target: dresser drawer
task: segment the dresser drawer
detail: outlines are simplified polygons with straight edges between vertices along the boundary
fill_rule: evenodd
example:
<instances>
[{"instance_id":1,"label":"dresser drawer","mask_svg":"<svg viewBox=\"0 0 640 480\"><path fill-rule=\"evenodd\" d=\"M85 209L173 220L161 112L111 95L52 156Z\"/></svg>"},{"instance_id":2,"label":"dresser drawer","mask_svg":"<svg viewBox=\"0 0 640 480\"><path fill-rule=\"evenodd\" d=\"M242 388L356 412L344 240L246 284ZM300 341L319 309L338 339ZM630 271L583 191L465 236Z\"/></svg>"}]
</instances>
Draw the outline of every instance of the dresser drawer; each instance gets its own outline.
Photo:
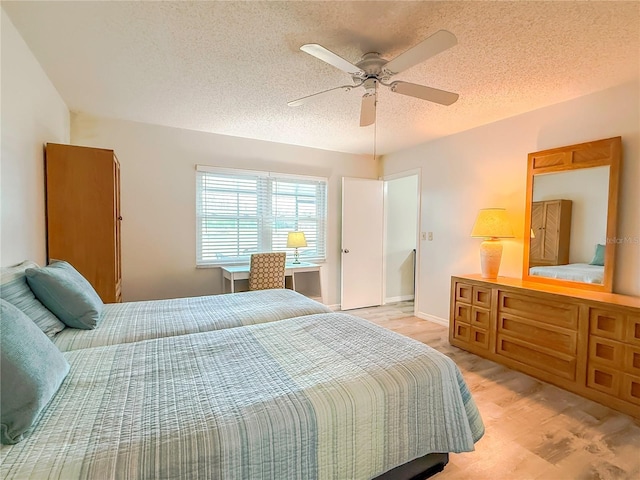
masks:
<instances>
[{"instance_id":1,"label":"dresser drawer","mask_svg":"<svg viewBox=\"0 0 640 480\"><path fill-rule=\"evenodd\" d=\"M470 321L471 325L477 327L485 329L489 329L490 319L490 310L473 306L471 309L471 314Z\"/></svg>"},{"instance_id":2,"label":"dresser drawer","mask_svg":"<svg viewBox=\"0 0 640 480\"><path fill-rule=\"evenodd\" d=\"M575 356L577 347L577 331L552 325L527 318L527 319L504 313L499 313L498 318L498 332L550 350Z\"/></svg>"},{"instance_id":3,"label":"dresser drawer","mask_svg":"<svg viewBox=\"0 0 640 480\"><path fill-rule=\"evenodd\" d=\"M608 366L612 368L618 368L622 365L625 352L625 345L614 340L598 337L591 334L589 341L589 361L597 362L602 365Z\"/></svg>"},{"instance_id":4,"label":"dresser drawer","mask_svg":"<svg viewBox=\"0 0 640 480\"><path fill-rule=\"evenodd\" d=\"M453 338L460 341L468 343L471 337L471 327L466 323L461 322L457 321L454 321L453 330Z\"/></svg>"},{"instance_id":5,"label":"dresser drawer","mask_svg":"<svg viewBox=\"0 0 640 480\"><path fill-rule=\"evenodd\" d=\"M523 318L532 319L541 322L573 329L577 329L578 317L578 305L574 303L563 302L550 300L548 301L533 297L510 292L500 291L499 295L498 310L501 313L506 313Z\"/></svg>"},{"instance_id":6,"label":"dresser drawer","mask_svg":"<svg viewBox=\"0 0 640 480\"><path fill-rule=\"evenodd\" d=\"M587 371L587 386L594 389L608 394L613 396L617 396L620 388L620 383L622 379L622 374L617 370L594 364L589 364Z\"/></svg>"},{"instance_id":7,"label":"dresser drawer","mask_svg":"<svg viewBox=\"0 0 640 480\"><path fill-rule=\"evenodd\" d=\"M559 377L571 380L575 380L576 361L576 357L560 353L553 350L534 345L522 340L498 333L497 338L496 353L524 364L531 366Z\"/></svg>"},{"instance_id":8,"label":"dresser drawer","mask_svg":"<svg viewBox=\"0 0 640 480\"><path fill-rule=\"evenodd\" d=\"M491 307L491 289L477 286L473 286L472 297L472 305L488 309L492 308Z\"/></svg>"},{"instance_id":9,"label":"dresser drawer","mask_svg":"<svg viewBox=\"0 0 640 480\"><path fill-rule=\"evenodd\" d=\"M640 347L640 316L632 315L628 315L626 319L626 341L633 345Z\"/></svg>"},{"instance_id":10,"label":"dresser drawer","mask_svg":"<svg viewBox=\"0 0 640 480\"><path fill-rule=\"evenodd\" d=\"M624 370L629 373L635 375L640 376L640 347L629 345L624 345L624 353L622 365Z\"/></svg>"},{"instance_id":11,"label":"dresser drawer","mask_svg":"<svg viewBox=\"0 0 640 480\"><path fill-rule=\"evenodd\" d=\"M624 335L625 325L625 317L624 313L615 311L591 308L589 312L590 328L590 334L617 340L622 340Z\"/></svg>"},{"instance_id":12,"label":"dresser drawer","mask_svg":"<svg viewBox=\"0 0 640 480\"><path fill-rule=\"evenodd\" d=\"M625 400L640 406L640 377L626 374L622 375L621 396Z\"/></svg>"},{"instance_id":13,"label":"dresser drawer","mask_svg":"<svg viewBox=\"0 0 640 480\"><path fill-rule=\"evenodd\" d=\"M468 324L471 322L471 314L472 306L462 303L456 302L454 306L454 316L453 320L456 322L460 322Z\"/></svg>"},{"instance_id":14,"label":"dresser drawer","mask_svg":"<svg viewBox=\"0 0 640 480\"><path fill-rule=\"evenodd\" d=\"M455 298L456 302L464 302L470 304L472 303L473 293L473 286L465 283L457 282L455 288Z\"/></svg>"},{"instance_id":15,"label":"dresser drawer","mask_svg":"<svg viewBox=\"0 0 640 480\"><path fill-rule=\"evenodd\" d=\"M483 349L489 349L489 334L487 330L472 327L471 329L470 342L471 344Z\"/></svg>"}]
</instances>

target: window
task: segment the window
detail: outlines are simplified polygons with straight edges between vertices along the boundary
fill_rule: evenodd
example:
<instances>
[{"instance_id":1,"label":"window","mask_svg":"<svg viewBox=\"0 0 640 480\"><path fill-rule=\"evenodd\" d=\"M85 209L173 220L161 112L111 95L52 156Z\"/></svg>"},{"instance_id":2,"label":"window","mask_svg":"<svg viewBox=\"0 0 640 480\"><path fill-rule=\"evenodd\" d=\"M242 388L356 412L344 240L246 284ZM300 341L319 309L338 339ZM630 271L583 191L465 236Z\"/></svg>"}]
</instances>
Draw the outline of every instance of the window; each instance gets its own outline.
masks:
<instances>
[{"instance_id":1,"label":"window","mask_svg":"<svg viewBox=\"0 0 640 480\"><path fill-rule=\"evenodd\" d=\"M248 262L251 253L271 251L286 251L289 257L293 258L294 249L286 249L288 231L301 231L305 233L307 247L299 249L301 260L315 261L324 260L326 256L326 210L327 180L323 178L287 175L265 172L217 168L197 165L197 199L196 204L197 226L197 265L207 265L240 262Z\"/></svg>"}]
</instances>

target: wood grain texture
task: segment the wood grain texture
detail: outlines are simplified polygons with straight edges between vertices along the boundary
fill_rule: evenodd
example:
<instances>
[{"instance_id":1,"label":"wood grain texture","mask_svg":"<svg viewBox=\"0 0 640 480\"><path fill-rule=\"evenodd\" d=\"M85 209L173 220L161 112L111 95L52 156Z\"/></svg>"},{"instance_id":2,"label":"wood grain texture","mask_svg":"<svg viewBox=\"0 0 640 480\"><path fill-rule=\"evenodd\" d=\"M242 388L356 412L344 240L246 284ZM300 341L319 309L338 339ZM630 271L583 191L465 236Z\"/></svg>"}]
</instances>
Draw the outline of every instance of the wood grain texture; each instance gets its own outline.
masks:
<instances>
[{"instance_id":1,"label":"wood grain texture","mask_svg":"<svg viewBox=\"0 0 640 480\"><path fill-rule=\"evenodd\" d=\"M46 148L47 247L49 260L65 260L75 267L93 286L105 303L119 302L121 298L120 225L120 170L118 161L112 150L101 149L48 143Z\"/></svg>"},{"instance_id":2,"label":"wood grain texture","mask_svg":"<svg viewBox=\"0 0 640 480\"><path fill-rule=\"evenodd\" d=\"M619 178L622 153L622 140L620 136L601 140L551 149L529 154L527 170L524 233L523 238L529 239L534 222L534 217L538 217L542 213L534 211L533 193L534 175L603 166L609 166L609 174L607 224L603 283L601 285L584 283L541 277L529 276L530 261L532 249L540 250L544 247L538 239L524 242L523 280L595 291L608 292L613 291L613 279L615 260L617 224ZM534 229L534 235L538 234ZM538 254L534 252L534 258Z\"/></svg>"},{"instance_id":3,"label":"wood grain texture","mask_svg":"<svg viewBox=\"0 0 640 480\"><path fill-rule=\"evenodd\" d=\"M529 262L529 267L536 266L565 265L569 263L572 201L559 199L532 203L532 209L531 228L534 232L535 238L531 239Z\"/></svg>"},{"instance_id":4,"label":"wood grain texture","mask_svg":"<svg viewBox=\"0 0 640 480\"><path fill-rule=\"evenodd\" d=\"M634 366L640 363L640 356L635 356L636 349L640 349L640 298L586 291L577 295L572 291L562 292L542 284L524 286L515 279L480 280L475 276L452 277L450 340L451 344L521 371L636 417L640 419L640 369ZM460 296L459 292L491 288L493 301L487 311L488 321L472 323L475 297Z\"/></svg>"},{"instance_id":5,"label":"wood grain texture","mask_svg":"<svg viewBox=\"0 0 640 480\"><path fill-rule=\"evenodd\" d=\"M523 479L562 480L587 479L634 480L640 477L640 421L602 405L449 344L447 328L413 316L413 304L408 301L393 305L348 311L372 322L418 340L436 349L453 359L461 370L481 413L487 432L477 444L474 452L450 455L450 461L445 470L433 478L441 480L519 480Z\"/></svg>"}]
</instances>

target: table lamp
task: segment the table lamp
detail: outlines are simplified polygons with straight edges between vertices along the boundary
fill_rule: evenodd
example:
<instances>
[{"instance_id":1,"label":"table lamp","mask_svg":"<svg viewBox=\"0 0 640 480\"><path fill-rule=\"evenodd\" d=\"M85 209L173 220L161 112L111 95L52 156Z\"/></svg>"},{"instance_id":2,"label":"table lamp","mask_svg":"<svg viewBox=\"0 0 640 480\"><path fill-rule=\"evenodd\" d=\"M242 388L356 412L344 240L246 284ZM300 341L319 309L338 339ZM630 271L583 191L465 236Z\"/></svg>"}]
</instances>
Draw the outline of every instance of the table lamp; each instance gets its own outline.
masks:
<instances>
[{"instance_id":1,"label":"table lamp","mask_svg":"<svg viewBox=\"0 0 640 480\"><path fill-rule=\"evenodd\" d=\"M294 264L300 264L298 248L301 247L306 247L307 245L306 239L304 233L305 232L296 231L294 232L289 232L287 239L287 248L295 248L294 259Z\"/></svg>"},{"instance_id":2,"label":"table lamp","mask_svg":"<svg viewBox=\"0 0 640 480\"><path fill-rule=\"evenodd\" d=\"M500 265L503 247L499 238L514 238L513 232L506 213L506 210L501 208L488 208L486 209L480 209L471 233L471 237L481 238L485 238L480 247L481 269L482 278L493 279L497 278Z\"/></svg>"}]
</instances>

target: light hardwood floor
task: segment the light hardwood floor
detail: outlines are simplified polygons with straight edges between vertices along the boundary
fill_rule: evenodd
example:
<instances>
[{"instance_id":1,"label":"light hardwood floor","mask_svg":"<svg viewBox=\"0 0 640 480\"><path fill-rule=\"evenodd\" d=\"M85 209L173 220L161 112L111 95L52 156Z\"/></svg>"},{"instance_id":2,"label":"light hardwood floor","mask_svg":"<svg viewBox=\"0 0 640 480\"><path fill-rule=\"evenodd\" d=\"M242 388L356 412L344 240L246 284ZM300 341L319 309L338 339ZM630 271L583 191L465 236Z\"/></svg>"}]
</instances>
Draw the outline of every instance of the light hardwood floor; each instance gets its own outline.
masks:
<instances>
[{"instance_id":1,"label":"light hardwood floor","mask_svg":"<svg viewBox=\"0 0 640 480\"><path fill-rule=\"evenodd\" d=\"M413 302L402 302L394 305L353 310L347 312L420 341L450 357L459 367L471 391L481 413L486 429L485 436L477 443L475 452L450 455L450 461L445 470L433 478L438 480L463 479L519 480L524 479L561 480L592 480L619 479L640 480L640 423L631 417L586 399L450 345L446 327L413 316Z\"/></svg>"}]
</instances>

